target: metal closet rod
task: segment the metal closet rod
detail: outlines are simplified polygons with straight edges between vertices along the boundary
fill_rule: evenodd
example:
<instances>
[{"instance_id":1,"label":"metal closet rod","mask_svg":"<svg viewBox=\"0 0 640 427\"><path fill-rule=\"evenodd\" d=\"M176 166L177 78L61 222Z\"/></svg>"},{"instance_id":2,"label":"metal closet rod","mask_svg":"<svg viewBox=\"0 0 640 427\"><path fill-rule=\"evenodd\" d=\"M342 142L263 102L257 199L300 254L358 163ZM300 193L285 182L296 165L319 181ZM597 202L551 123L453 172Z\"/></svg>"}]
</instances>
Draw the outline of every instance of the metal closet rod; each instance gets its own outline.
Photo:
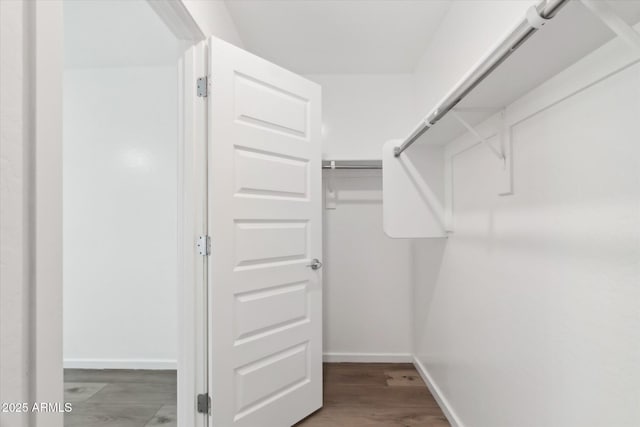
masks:
<instances>
[{"instance_id":1,"label":"metal closet rod","mask_svg":"<svg viewBox=\"0 0 640 427\"><path fill-rule=\"evenodd\" d=\"M323 161L322 169L349 170L377 170L382 169L381 161L377 161L373 163L368 163L360 161L357 161L358 163L347 161L341 161L333 161L333 166L331 161Z\"/></svg>"},{"instance_id":2,"label":"metal closet rod","mask_svg":"<svg viewBox=\"0 0 640 427\"><path fill-rule=\"evenodd\" d=\"M400 146L394 149L394 154L396 158L422 135L432 127L461 101L479 84L488 76L541 27L531 25L529 14L524 20L498 48L473 70L473 71L435 110L416 127ZM552 19L557 13L570 0L546 0L535 7L536 12L542 20Z\"/></svg>"},{"instance_id":3,"label":"metal closet rod","mask_svg":"<svg viewBox=\"0 0 640 427\"><path fill-rule=\"evenodd\" d=\"M367 166L361 165L343 165L339 166L337 165L334 167L323 165L322 169L329 169L329 170L333 169L338 170L338 169L343 170L347 169L354 170L371 170L382 169L382 166L378 165L371 165Z\"/></svg>"}]
</instances>

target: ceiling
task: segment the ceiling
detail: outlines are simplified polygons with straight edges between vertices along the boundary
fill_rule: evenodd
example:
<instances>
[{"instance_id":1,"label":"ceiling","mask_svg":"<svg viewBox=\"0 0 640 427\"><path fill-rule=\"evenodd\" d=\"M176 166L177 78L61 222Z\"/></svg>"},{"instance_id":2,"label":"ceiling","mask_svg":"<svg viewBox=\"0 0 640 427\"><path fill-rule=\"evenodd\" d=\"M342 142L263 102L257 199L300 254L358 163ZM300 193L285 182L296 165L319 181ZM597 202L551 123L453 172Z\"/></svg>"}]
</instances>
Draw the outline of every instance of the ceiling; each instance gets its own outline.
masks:
<instances>
[{"instance_id":1,"label":"ceiling","mask_svg":"<svg viewBox=\"0 0 640 427\"><path fill-rule=\"evenodd\" d=\"M181 44L145 0L65 0L64 5L64 31L65 67L102 67L175 65L179 54Z\"/></svg>"},{"instance_id":2,"label":"ceiling","mask_svg":"<svg viewBox=\"0 0 640 427\"><path fill-rule=\"evenodd\" d=\"M403 73L412 72L426 48L432 35L448 10L452 0L226 0L227 6L247 50L300 74L329 73Z\"/></svg>"}]
</instances>

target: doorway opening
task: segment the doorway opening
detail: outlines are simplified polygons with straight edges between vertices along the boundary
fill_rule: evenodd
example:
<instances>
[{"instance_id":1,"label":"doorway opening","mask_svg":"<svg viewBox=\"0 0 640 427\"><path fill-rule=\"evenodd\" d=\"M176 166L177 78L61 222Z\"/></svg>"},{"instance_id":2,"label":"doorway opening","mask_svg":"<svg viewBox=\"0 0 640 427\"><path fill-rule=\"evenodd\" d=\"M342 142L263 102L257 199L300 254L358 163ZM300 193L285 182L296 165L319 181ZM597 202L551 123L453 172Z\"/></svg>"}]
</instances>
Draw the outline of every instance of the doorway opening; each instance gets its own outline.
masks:
<instances>
[{"instance_id":1,"label":"doorway opening","mask_svg":"<svg viewBox=\"0 0 640 427\"><path fill-rule=\"evenodd\" d=\"M64 345L65 401L73 404L73 410L65 416L65 426L103 425L104 419L113 424L123 417L131 426L176 425L178 335L179 155L179 81L178 60L186 46L183 40L178 39L146 1L68 1L64 3L63 236Z\"/></svg>"}]
</instances>

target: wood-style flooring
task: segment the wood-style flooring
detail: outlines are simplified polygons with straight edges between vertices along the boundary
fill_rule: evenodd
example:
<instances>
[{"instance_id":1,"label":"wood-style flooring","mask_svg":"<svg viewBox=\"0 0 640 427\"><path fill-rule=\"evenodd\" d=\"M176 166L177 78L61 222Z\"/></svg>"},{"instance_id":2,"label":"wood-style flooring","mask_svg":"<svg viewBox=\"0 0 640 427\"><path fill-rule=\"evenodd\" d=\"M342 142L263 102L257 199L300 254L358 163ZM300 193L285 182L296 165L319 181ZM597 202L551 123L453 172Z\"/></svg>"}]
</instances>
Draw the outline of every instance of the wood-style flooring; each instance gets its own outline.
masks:
<instances>
[{"instance_id":1,"label":"wood-style flooring","mask_svg":"<svg viewBox=\"0 0 640 427\"><path fill-rule=\"evenodd\" d=\"M448 422L413 366L409 364L324 364L324 407L295 426L301 427L449 427ZM65 371L65 400L73 404L73 411L65 415L65 427L150 427L155 426L176 427L176 371L106 370L84 370L70 369Z\"/></svg>"},{"instance_id":2,"label":"wood-style flooring","mask_svg":"<svg viewBox=\"0 0 640 427\"><path fill-rule=\"evenodd\" d=\"M337 364L324 364L324 405L321 409L296 425L296 427L350 427L354 426L373 427L450 427L447 420L413 365L409 364Z\"/></svg>"},{"instance_id":3,"label":"wood-style flooring","mask_svg":"<svg viewBox=\"0 0 640 427\"><path fill-rule=\"evenodd\" d=\"M64 415L64 427L150 427L155 426L176 427L176 371L118 370L94 370L66 369L64 373L65 389L65 401L72 403L72 411Z\"/></svg>"}]
</instances>

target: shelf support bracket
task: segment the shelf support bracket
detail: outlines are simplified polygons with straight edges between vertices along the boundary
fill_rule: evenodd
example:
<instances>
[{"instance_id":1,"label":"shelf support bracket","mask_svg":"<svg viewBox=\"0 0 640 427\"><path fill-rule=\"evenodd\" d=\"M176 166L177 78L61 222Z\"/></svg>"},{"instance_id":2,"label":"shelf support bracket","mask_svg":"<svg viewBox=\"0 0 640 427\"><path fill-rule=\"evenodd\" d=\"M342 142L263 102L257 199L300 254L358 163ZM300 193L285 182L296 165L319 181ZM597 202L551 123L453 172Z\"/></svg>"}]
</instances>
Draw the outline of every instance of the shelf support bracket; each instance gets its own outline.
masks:
<instances>
[{"instance_id":1,"label":"shelf support bracket","mask_svg":"<svg viewBox=\"0 0 640 427\"><path fill-rule=\"evenodd\" d=\"M588 10L595 15L616 34L634 49L640 55L640 33L620 17L607 2L600 0L581 0Z\"/></svg>"},{"instance_id":2,"label":"shelf support bracket","mask_svg":"<svg viewBox=\"0 0 640 427\"><path fill-rule=\"evenodd\" d=\"M477 141L482 143L501 161L500 180L498 195L505 196L513 194L513 174L512 170L513 166L512 162L511 131L510 126L508 126L505 117L505 109L491 108L485 108L481 109L475 108L470 109L453 109L450 113L475 137ZM459 114L462 112L494 112L499 113L499 130L495 133L499 136L500 144L499 150L484 137Z\"/></svg>"},{"instance_id":3,"label":"shelf support bracket","mask_svg":"<svg viewBox=\"0 0 640 427\"><path fill-rule=\"evenodd\" d=\"M480 142L482 142L496 157L504 162L506 158L505 157L504 153L498 150L472 126L462 118L460 114L453 109L450 113Z\"/></svg>"},{"instance_id":4,"label":"shelf support bracket","mask_svg":"<svg viewBox=\"0 0 640 427\"><path fill-rule=\"evenodd\" d=\"M333 174L329 174L324 182L325 188L325 209L330 210L335 210L337 206L337 194L335 189L334 182ZM335 161L332 160L330 163L330 168L332 171L335 170L336 164L335 166Z\"/></svg>"}]
</instances>

